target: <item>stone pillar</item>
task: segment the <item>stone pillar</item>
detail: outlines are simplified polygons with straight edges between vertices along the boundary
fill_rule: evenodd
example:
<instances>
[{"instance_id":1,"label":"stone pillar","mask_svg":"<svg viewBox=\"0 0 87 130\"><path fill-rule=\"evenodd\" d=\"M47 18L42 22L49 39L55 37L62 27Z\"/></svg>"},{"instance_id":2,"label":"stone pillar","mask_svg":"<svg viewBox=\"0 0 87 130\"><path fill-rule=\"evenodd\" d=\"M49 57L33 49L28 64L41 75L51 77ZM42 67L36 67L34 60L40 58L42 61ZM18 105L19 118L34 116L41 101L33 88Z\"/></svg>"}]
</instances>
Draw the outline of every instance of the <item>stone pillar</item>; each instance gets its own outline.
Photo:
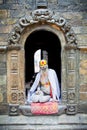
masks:
<instances>
[{"instance_id":1,"label":"stone pillar","mask_svg":"<svg viewBox=\"0 0 87 130\"><path fill-rule=\"evenodd\" d=\"M7 58L7 95L8 103L11 105L9 105L12 110L9 109L9 113L12 113L13 109L13 107L15 111L13 113L14 115L17 114L18 103L20 106L20 104L24 104L25 100L25 88L24 81L25 83L24 68L24 50L20 47L14 46L16 47L12 46L14 47L8 47ZM14 105L12 108L12 103Z\"/></svg>"},{"instance_id":2,"label":"stone pillar","mask_svg":"<svg viewBox=\"0 0 87 130\"><path fill-rule=\"evenodd\" d=\"M61 57L62 60L60 61L62 61L61 66L62 70L61 68L62 73L61 71L62 75L61 73L62 76L61 77L61 96L62 102L63 104L67 104L67 91L66 78L67 78L66 75L66 50L64 48L61 53L62 54Z\"/></svg>"},{"instance_id":3,"label":"stone pillar","mask_svg":"<svg viewBox=\"0 0 87 130\"><path fill-rule=\"evenodd\" d=\"M77 99L78 95L78 78L77 80L78 73L78 69L77 64L78 66L77 61L78 63L77 58L77 50L74 48L68 48L70 49L66 50L66 62L67 60L66 65L66 79L67 93L67 114L76 114L77 113L77 109L78 97Z\"/></svg>"}]
</instances>

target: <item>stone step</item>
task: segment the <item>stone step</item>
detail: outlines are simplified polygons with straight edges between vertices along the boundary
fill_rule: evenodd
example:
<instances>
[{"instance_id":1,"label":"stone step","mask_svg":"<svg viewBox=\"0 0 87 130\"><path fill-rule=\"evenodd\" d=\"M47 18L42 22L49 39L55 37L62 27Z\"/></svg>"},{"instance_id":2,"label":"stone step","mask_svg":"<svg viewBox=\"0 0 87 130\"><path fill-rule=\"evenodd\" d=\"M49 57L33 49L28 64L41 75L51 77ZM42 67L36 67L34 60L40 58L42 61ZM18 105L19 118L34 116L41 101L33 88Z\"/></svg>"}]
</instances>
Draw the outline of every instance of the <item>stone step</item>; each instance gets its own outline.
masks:
<instances>
[{"instance_id":1,"label":"stone step","mask_svg":"<svg viewBox=\"0 0 87 130\"><path fill-rule=\"evenodd\" d=\"M9 125L4 126L0 126L0 130L87 130L87 125L74 125L76 124L72 125L71 124L67 125L30 125L26 124L28 125L13 125L7 126Z\"/></svg>"},{"instance_id":2,"label":"stone step","mask_svg":"<svg viewBox=\"0 0 87 130\"><path fill-rule=\"evenodd\" d=\"M0 115L0 125L8 125L6 124L11 125L15 124L18 125L27 125L25 124L34 125L51 125L49 124L53 125L57 125L60 124L58 125L64 124L62 125L66 124L64 125L71 124L80 124L87 125L87 114L83 114L69 115L63 114L59 116L55 115L49 116L50 115L44 116L24 116L22 115L16 116Z\"/></svg>"},{"instance_id":3,"label":"stone step","mask_svg":"<svg viewBox=\"0 0 87 130\"><path fill-rule=\"evenodd\" d=\"M87 130L87 114L79 114L81 113L74 115L68 115L64 114L57 116L58 115L45 116L47 115L43 116L26 116L22 115L16 116L0 115L0 130Z\"/></svg>"}]
</instances>

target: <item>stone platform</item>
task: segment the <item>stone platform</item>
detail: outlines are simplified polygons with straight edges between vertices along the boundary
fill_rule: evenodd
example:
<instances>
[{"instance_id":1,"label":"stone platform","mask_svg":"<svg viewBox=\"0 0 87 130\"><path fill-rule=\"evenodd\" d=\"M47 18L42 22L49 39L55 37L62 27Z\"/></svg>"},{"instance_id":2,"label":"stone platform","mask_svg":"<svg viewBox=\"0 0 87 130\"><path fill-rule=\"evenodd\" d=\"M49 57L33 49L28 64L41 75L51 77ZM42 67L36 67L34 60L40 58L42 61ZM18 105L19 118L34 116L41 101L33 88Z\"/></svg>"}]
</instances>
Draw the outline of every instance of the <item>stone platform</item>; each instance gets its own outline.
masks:
<instances>
[{"instance_id":1,"label":"stone platform","mask_svg":"<svg viewBox=\"0 0 87 130\"><path fill-rule=\"evenodd\" d=\"M43 116L26 116L22 115L16 116L0 115L0 130L87 130L87 114L81 114L71 115L61 114L63 115L55 116L57 115Z\"/></svg>"}]
</instances>

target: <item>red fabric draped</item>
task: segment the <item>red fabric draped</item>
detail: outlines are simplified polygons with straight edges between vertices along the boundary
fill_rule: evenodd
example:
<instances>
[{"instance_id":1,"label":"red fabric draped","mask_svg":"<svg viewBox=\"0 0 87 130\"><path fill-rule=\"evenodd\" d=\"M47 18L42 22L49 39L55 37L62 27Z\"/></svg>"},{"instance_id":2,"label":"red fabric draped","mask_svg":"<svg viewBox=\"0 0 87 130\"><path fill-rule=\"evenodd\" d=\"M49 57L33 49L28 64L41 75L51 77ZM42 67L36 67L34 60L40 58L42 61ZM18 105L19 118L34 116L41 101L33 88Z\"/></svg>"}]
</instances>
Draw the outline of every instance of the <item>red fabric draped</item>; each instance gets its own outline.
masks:
<instances>
[{"instance_id":1,"label":"red fabric draped","mask_svg":"<svg viewBox=\"0 0 87 130\"><path fill-rule=\"evenodd\" d=\"M31 113L34 114L38 115L43 114L53 114L58 113L58 102L47 102L45 103L31 103Z\"/></svg>"}]
</instances>

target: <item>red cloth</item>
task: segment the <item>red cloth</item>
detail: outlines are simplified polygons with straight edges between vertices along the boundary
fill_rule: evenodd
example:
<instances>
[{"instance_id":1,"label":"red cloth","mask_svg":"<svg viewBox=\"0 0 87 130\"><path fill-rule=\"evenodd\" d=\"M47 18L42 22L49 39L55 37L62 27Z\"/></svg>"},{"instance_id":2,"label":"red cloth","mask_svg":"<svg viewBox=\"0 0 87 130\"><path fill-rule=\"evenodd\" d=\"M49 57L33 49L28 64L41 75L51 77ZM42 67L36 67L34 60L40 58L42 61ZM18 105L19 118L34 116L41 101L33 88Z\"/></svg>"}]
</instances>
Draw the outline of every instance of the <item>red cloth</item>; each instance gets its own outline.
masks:
<instances>
[{"instance_id":1,"label":"red cloth","mask_svg":"<svg viewBox=\"0 0 87 130\"><path fill-rule=\"evenodd\" d=\"M52 92L52 88L50 86L50 96L53 97Z\"/></svg>"},{"instance_id":2,"label":"red cloth","mask_svg":"<svg viewBox=\"0 0 87 130\"><path fill-rule=\"evenodd\" d=\"M53 114L58 113L58 102L47 102L45 103L31 103L31 113L34 114L38 115L43 114Z\"/></svg>"}]
</instances>

